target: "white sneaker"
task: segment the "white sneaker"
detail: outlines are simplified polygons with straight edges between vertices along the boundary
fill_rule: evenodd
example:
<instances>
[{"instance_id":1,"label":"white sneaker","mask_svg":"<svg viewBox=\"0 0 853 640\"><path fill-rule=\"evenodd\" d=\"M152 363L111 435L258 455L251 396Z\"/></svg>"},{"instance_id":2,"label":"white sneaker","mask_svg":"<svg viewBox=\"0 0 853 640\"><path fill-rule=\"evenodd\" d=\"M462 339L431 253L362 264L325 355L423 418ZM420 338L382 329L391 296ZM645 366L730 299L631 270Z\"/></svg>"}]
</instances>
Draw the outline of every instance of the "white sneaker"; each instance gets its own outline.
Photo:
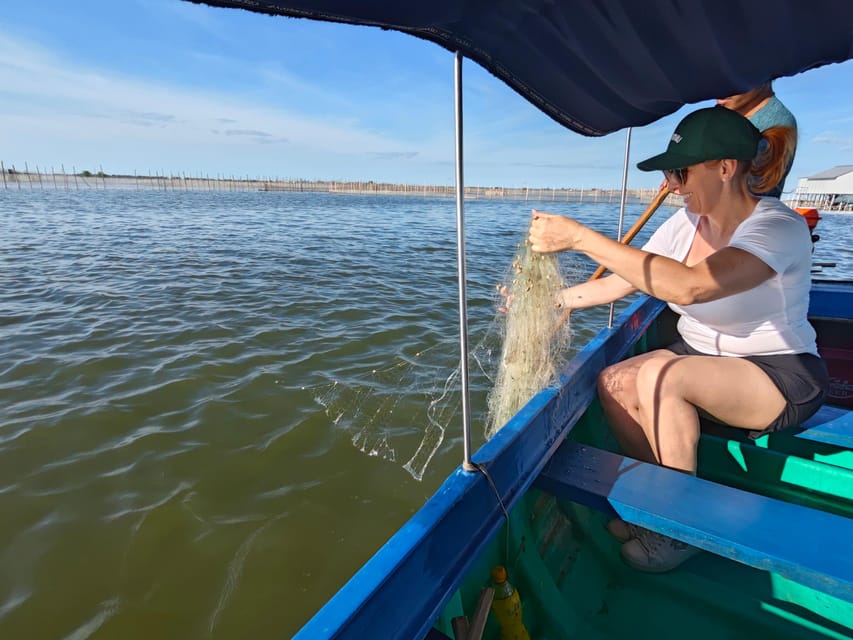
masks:
<instances>
[{"instance_id":1,"label":"white sneaker","mask_svg":"<svg viewBox=\"0 0 853 640\"><path fill-rule=\"evenodd\" d=\"M617 540L624 543L638 536L643 528L618 518L613 518L607 523L606 527L611 536Z\"/></svg>"},{"instance_id":2,"label":"white sneaker","mask_svg":"<svg viewBox=\"0 0 853 640\"><path fill-rule=\"evenodd\" d=\"M672 570L680 565L691 557L697 554L701 550L680 541L649 530L642 530L639 535L621 546L621 556L626 563L636 570L655 573L660 573Z\"/></svg>"}]
</instances>

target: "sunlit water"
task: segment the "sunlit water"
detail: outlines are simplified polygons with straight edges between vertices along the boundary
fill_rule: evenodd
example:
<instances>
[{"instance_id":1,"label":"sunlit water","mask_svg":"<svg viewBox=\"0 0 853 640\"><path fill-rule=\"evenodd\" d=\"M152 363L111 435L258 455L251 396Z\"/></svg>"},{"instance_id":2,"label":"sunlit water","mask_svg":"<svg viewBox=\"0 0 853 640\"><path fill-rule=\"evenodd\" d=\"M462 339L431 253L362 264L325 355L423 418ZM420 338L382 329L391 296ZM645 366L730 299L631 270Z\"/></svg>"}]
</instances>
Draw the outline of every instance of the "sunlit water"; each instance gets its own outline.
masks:
<instances>
[{"instance_id":1,"label":"sunlit water","mask_svg":"<svg viewBox=\"0 0 853 640\"><path fill-rule=\"evenodd\" d=\"M215 638L288 637L425 501L461 459L457 388L450 388L445 436L419 482L404 467L422 441L428 423L425 407L440 395L459 361L453 200L315 194L24 190L0 194L0 638ZM476 201L466 203L471 342L477 345L495 323L495 285L503 279L533 205L571 214L612 236L618 211L615 205ZM848 243L851 216L825 214L814 259L840 265L823 275L837 279L853 276L853 253ZM573 328L577 347L604 326L606 309L576 313ZM474 372L473 404L476 424L482 424L488 379ZM627 225L643 208L631 206Z\"/></svg>"}]
</instances>

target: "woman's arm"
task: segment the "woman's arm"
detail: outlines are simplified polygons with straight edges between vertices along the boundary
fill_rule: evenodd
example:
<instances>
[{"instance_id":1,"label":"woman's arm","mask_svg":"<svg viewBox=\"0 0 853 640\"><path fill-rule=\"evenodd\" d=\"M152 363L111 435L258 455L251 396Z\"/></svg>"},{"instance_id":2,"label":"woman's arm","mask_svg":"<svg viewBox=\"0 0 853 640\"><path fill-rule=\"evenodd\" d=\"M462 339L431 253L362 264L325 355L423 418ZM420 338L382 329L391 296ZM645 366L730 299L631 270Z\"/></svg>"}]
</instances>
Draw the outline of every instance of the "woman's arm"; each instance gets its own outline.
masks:
<instances>
[{"instance_id":1,"label":"woman's arm","mask_svg":"<svg viewBox=\"0 0 853 640\"><path fill-rule=\"evenodd\" d=\"M675 260L621 244L569 218L535 211L530 233L530 239L534 252L554 252L569 249L580 251L622 278L633 287L660 299L682 305L711 301L751 289L773 276L774 272L765 262L745 250L729 247L719 250L703 261L691 266L687 266Z\"/></svg>"},{"instance_id":2,"label":"woman's arm","mask_svg":"<svg viewBox=\"0 0 853 640\"><path fill-rule=\"evenodd\" d=\"M635 292L637 289L624 279L616 274L612 274L595 280L590 280L581 284L563 289L558 294L559 307L571 311L609 303Z\"/></svg>"}]
</instances>

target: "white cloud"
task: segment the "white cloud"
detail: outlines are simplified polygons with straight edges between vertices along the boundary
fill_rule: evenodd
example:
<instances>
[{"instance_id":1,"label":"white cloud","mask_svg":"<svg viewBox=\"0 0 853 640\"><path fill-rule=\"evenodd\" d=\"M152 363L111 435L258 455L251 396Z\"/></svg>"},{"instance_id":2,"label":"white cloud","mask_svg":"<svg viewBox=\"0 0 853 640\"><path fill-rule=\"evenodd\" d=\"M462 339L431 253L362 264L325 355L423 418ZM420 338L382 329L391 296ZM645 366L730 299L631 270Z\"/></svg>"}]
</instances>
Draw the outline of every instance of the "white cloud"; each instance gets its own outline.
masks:
<instances>
[{"instance_id":1,"label":"white cloud","mask_svg":"<svg viewBox=\"0 0 853 640\"><path fill-rule=\"evenodd\" d=\"M853 151L853 137L847 132L842 133L835 131L826 131L816 135L812 139L813 142L837 147L840 151L845 152Z\"/></svg>"},{"instance_id":2,"label":"white cloud","mask_svg":"<svg viewBox=\"0 0 853 640\"><path fill-rule=\"evenodd\" d=\"M318 153L353 154L403 154L412 152L395 141L375 132L360 129L350 120L315 119L311 115L249 102L215 91L172 86L80 66L62 59L43 48L0 33L0 49L5 52L0 62L0 116L5 122L4 153L24 157L31 148L40 146L38 137L84 141L91 148L121 140L137 143L158 144L177 158L192 145L289 144ZM132 149L128 149L128 164L133 167Z\"/></svg>"}]
</instances>

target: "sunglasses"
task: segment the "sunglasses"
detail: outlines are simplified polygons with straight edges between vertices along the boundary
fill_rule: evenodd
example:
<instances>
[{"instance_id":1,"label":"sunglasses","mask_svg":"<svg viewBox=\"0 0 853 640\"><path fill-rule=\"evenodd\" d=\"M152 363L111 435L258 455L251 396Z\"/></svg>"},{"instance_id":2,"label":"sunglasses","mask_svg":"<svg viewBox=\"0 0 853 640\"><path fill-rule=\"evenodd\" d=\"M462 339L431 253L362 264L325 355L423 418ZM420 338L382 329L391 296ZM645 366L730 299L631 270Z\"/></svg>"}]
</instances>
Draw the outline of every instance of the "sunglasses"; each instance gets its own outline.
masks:
<instances>
[{"instance_id":1,"label":"sunglasses","mask_svg":"<svg viewBox=\"0 0 853 640\"><path fill-rule=\"evenodd\" d=\"M664 175L667 180L676 180L679 184L683 184L686 180L688 172L688 168L684 167L686 168L668 169L663 170Z\"/></svg>"}]
</instances>

